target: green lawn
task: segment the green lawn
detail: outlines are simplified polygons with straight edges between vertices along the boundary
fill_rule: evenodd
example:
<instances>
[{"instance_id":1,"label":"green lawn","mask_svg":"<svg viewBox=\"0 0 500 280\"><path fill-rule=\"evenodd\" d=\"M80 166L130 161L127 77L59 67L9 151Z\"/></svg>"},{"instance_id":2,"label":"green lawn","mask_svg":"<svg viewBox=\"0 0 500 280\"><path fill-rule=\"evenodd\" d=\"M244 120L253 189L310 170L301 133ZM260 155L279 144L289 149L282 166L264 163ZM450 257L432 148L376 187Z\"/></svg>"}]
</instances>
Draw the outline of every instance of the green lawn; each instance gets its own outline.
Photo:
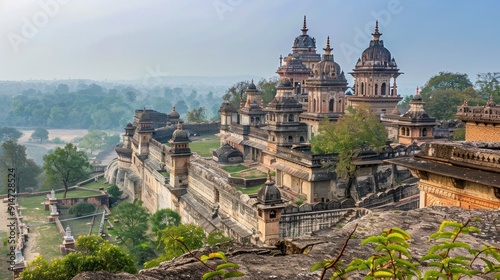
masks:
<instances>
[{"instance_id":1,"label":"green lawn","mask_svg":"<svg viewBox=\"0 0 500 280\"><path fill-rule=\"evenodd\" d=\"M233 177L244 178L249 179L258 178L262 178L267 176L267 174L259 170L255 169L246 169L248 170L244 170L237 172L236 172L229 174Z\"/></svg>"},{"instance_id":2,"label":"green lawn","mask_svg":"<svg viewBox=\"0 0 500 280\"><path fill-rule=\"evenodd\" d=\"M212 151L218 149L220 146L220 140L216 139L212 140L204 141L195 141L190 143L189 146L192 152L194 152L198 154L203 157L208 157L212 156Z\"/></svg>"},{"instance_id":3,"label":"green lawn","mask_svg":"<svg viewBox=\"0 0 500 280\"><path fill-rule=\"evenodd\" d=\"M104 177L100 177L97 182L93 182L88 184L83 185L80 187L88 188L92 189L99 190L99 188L103 187L105 191L106 189L112 185L108 184L105 184L105 179Z\"/></svg>"},{"instance_id":4,"label":"green lawn","mask_svg":"<svg viewBox=\"0 0 500 280\"><path fill-rule=\"evenodd\" d=\"M257 194L260 189L260 188L264 186L264 184L259 184L259 185L251 187L246 188L240 187L236 187L236 189L240 190L242 193L247 194Z\"/></svg>"},{"instance_id":5,"label":"green lawn","mask_svg":"<svg viewBox=\"0 0 500 280\"><path fill-rule=\"evenodd\" d=\"M238 172L244 170L248 168L244 166L240 164L241 165L233 166L222 166L221 168L226 171L230 173Z\"/></svg>"},{"instance_id":6,"label":"green lawn","mask_svg":"<svg viewBox=\"0 0 500 280\"><path fill-rule=\"evenodd\" d=\"M76 218L74 215L68 213L68 209L61 209L61 213L60 217L61 223L65 229L69 225L73 235L75 239L79 236L88 234L90 229L90 224L92 221L92 217L73 219ZM93 228L92 233L97 235L99 232L99 227L102 215L98 215L95 219ZM99 207L97 211L98 213L104 211L103 207ZM72 219L67 221L66 219Z\"/></svg>"},{"instance_id":7,"label":"green lawn","mask_svg":"<svg viewBox=\"0 0 500 280\"><path fill-rule=\"evenodd\" d=\"M65 197L70 198L79 197L92 196L96 195L101 194L99 191L95 191L79 189L75 189L75 190L68 191L67 196ZM57 192L56 195L57 198L63 198L64 192Z\"/></svg>"}]
</instances>

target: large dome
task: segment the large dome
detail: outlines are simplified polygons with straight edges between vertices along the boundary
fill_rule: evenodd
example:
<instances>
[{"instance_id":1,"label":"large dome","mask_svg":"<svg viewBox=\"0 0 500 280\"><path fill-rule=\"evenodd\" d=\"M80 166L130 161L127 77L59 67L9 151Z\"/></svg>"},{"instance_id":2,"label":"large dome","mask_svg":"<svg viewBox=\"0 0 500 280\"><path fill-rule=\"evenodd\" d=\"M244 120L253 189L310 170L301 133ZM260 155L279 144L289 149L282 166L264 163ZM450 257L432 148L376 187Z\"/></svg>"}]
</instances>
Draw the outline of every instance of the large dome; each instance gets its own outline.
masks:
<instances>
[{"instance_id":1,"label":"large dome","mask_svg":"<svg viewBox=\"0 0 500 280\"><path fill-rule=\"evenodd\" d=\"M279 204L283 202L281 198L281 194L279 190L271 179L270 173L268 171L268 178L266 182L265 181L265 186L260 189L257 195L257 200L261 203L267 205Z\"/></svg>"},{"instance_id":2,"label":"large dome","mask_svg":"<svg viewBox=\"0 0 500 280\"><path fill-rule=\"evenodd\" d=\"M315 38L311 37L307 34L308 29L307 28L306 22L306 18L304 15L304 19L303 27L302 30L301 28L302 34L296 37L294 41L293 47L293 51L294 53L307 51L306 52L314 51L316 47L316 42Z\"/></svg>"},{"instance_id":3,"label":"large dome","mask_svg":"<svg viewBox=\"0 0 500 280\"><path fill-rule=\"evenodd\" d=\"M357 66L365 66L388 67L397 67L397 65L389 50L386 48L384 46L383 40L380 40L382 33L379 34L378 23L377 21L374 34L372 33L373 38L370 42L370 44L368 48L364 50L361 56L356 65Z\"/></svg>"},{"instance_id":4,"label":"large dome","mask_svg":"<svg viewBox=\"0 0 500 280\"><path fill-rule=\"evenodd\" d=\"M333 50L330 46L330 40L328 36L327 41L326 48L324 48L325 52L321 61L317 64L315 66L313 70L313 79L326 80L338 80L341 82L347 82L344 74L339 64L334 61L333 54L330 52Z\"/></svg>"}]
</instances>

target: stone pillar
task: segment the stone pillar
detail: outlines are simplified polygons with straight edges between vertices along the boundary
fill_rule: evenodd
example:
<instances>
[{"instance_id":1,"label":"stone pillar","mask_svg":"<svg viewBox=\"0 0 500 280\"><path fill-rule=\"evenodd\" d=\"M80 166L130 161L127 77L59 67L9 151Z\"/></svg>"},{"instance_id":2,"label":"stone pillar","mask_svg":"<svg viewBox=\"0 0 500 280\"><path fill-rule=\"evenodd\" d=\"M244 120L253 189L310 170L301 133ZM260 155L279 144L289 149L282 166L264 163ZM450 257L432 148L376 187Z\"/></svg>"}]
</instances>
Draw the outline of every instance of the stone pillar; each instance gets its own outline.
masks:
<instances>
[{"instance_id":1,"label":"stone pillar","mask_svg":"<svg viewBox=\"0 0 500 280\"><path fill-rule=\"evenodd\" d=\"M66 229L66 233L64 237L62 249L63 249L61 253L64 255L68 254L70 252L75 250L75 240L73 236L71 234L71 230L69 226L67 226Z\"/></svg>"},{"instance_id":2,"label":"stone pillar","mask_svg":"<svg viewBox=\"0 0 500 280\"><path fill-rule=\"evenodd\" d=\"M22 271L26 268L26 264L25 263L24 258L21 251L20 250L16 250L15 252L15 256L16 258L14 261L15 264L14 265L12 268L12 270L14 278L17 278Z\"/></svg>"},{"instance_id":3,"label":"stone pillar","mask_svg":"<svg viewBox=\"0 0 500 280\"><path fill-rule=\"evenodd\" d=\"M49 218L49 222L52 222L59 218L59 213L57 211L57 206L55 205L50 205L51 212Z\"/></svg>"}]
</instances>

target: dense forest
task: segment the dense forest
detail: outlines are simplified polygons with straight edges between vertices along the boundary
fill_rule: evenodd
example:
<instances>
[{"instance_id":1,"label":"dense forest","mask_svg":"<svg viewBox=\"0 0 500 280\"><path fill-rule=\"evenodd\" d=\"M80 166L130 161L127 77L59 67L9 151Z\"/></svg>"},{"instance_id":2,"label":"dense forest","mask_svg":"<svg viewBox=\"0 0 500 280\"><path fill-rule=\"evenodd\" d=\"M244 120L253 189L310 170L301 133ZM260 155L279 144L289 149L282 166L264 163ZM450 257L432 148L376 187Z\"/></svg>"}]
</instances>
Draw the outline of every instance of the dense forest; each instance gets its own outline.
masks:
<instances>
[{"instance_id":1,"label":"dense forest","mask_svg":"<svg viewBox=\"0 0 500 280\"><path fill-rule=\"evenodd\" d=\"M98 129L102 130L111 129L120 129L128 122L132 120L134 109L147 108L167 113L171 112L174 105L184 120L189 121L189 117L197 121L217 120L220 106L225 91L207 91L207 86L199 86L204 92L198 92L196 88L192 86L178 87L158 86L146 88L127 85L121 85L99 84L82 82L71 86L65 83L60 83L56 86L41 86L37 84L31 84L32 87L13 93L11 86L6 94L4 89L0 95L3 101L0 105L0 125L20 127L69 128ZM262 79L259 84L274 97L276 79ZM239 83L247 84L248 81ZM192 114L188 114L191 110Z\"/></svg>"}]
</instances>

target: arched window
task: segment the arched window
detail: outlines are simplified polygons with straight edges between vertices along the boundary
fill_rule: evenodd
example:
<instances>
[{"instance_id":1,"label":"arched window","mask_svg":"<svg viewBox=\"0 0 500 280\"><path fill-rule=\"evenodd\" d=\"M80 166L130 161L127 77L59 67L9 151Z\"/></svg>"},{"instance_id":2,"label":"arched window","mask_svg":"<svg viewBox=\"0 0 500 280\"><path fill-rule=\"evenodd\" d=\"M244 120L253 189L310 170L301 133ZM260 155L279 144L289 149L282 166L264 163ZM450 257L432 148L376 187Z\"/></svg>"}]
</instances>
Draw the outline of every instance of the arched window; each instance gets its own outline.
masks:
<instances>
[{"instance_id":1,"label":"arched window","mask_svg":"<svg viewBox=\"0 0 500 280\"><path fill-rule=\"evenodd\" d=\"M300 143L306 142L305 141L303 136L300 136Z\"/></svg>"},{"instance_id":2,"label":"arched window","mask_svg":"<svg viewBox=\"0 0 500 280\"><path fill-rule=\"evenodd\" d=\"M255 120L256 124L260 124L260 117L256 117Z\"/></svg>"},{"instance_id":3,"label":"arched window","mask_svg":"<svg viewBox=\"0 0 500 280\"><path fill-rule=\"evenodd\" d=\"M283 122L286 122L288 118L288 116L289 115L285 114L283 116Z\"/></svg>"},{"instance_id":4,"label":"arched window","mask_svg":"<svg viewBox=\"0 0 500 280\"><path fill-rule=\"evenodd\" d=\"M401 135L405 135L405 128L403 127L401 127L401 132L400 133Z\"/></svg>"},{"instance_id":5,"label":"arched window","mask_svg":"<svg viewBox=\"0 0 500 280\"><path fill-rule=\"evenodd\" d=\"M375 96L379 95L378 94L378 84L375 84L374 93Z\"/></svg>"},{"instance_id":6,"label":"arched window","mask_svg":"<svg viewBox=\"0 0 500 280\"><path fill-rule=\"evenodd\" d=\"M361 83L361 95L365 95L364 88L364 83Z\"/></svg>"},{"instance_id":7,"label":"arched window","mask_svg":"<svg viewBox=\"0 0 500 280\"><path fill-rule=\"evenodd\" d=\"M428 129L424 128L422 130L422 135L423 137L427 136L427 130Z\"/></svg>"},{"instance_id":8,"label":"arched window","mask_svg":"<svg viewBox=\"0 0 500 280\"><path fill-rule=\"evenodd\" d=\"M381 86L381 95L386 95L386 83L383 83Z\"/></svg>"},{"instance_id":9,"label":"arched window","mask_svg":"<svg viewBox=\"0 0 500 280\"><path fill-rule=\"evenodd\" d=\"M410 130L407 126L406 131L406 135L409 136L410 136Z\"/></svg>"},{"instance_id":10,"label":"arched window","mask_svg":"<svg viewBox=\"0 0 500 280\"><path fill-rule=\"evenodd\" d=\"M252 118L250 119L251 123L254 123L254 117L250 117Z\"/></svg>"},{"instance_id":11,"label":"arched window","mask_svg":"<svg viewBox=\"0 0 500 280\"><path fill-rule=\"evenodd\" d=\"M293 137L292 136L288 136L288 141L289 143L293 143Z\"/></svg>"},{"instance_id":12,"label":"arched window","mask_svg":"<svg viewBox=\"0 0 500 280\"><path fill-rule=\"evenodd\" d=\"M314 97L313 102L313 112L316 112L316 103L317 101Z\"/></svg>"},{"instance_id":13,"label":"arched window","mask_svg":"<svg viewBox=\"0 0 500 280\"><path fill-rule=\"evenodd\" d=\"M292 114L291 113L288 117L288 121L290 122L294 122L294 115Z\"/></svg>"},{"instance_id":14,"label":"arched window","mask_svg":"<svg viewBox=\"0 0 500 280\"><path fill-rule=\"evenodd\" d=\"M329 104L329 112L333 112L334 110L334 99L330 99Z\"/></svg>"},{"instance_id":15,"label":"arched window","mask_svg":"<svg viewBox=\"0 0 500 280\"><path fill-rule=\"evenodd\" d=\"M276 217L276 211L275 210L271 210L269 213L270 220L271 219L277 218Z\"/></svg>"}]
</instances>

